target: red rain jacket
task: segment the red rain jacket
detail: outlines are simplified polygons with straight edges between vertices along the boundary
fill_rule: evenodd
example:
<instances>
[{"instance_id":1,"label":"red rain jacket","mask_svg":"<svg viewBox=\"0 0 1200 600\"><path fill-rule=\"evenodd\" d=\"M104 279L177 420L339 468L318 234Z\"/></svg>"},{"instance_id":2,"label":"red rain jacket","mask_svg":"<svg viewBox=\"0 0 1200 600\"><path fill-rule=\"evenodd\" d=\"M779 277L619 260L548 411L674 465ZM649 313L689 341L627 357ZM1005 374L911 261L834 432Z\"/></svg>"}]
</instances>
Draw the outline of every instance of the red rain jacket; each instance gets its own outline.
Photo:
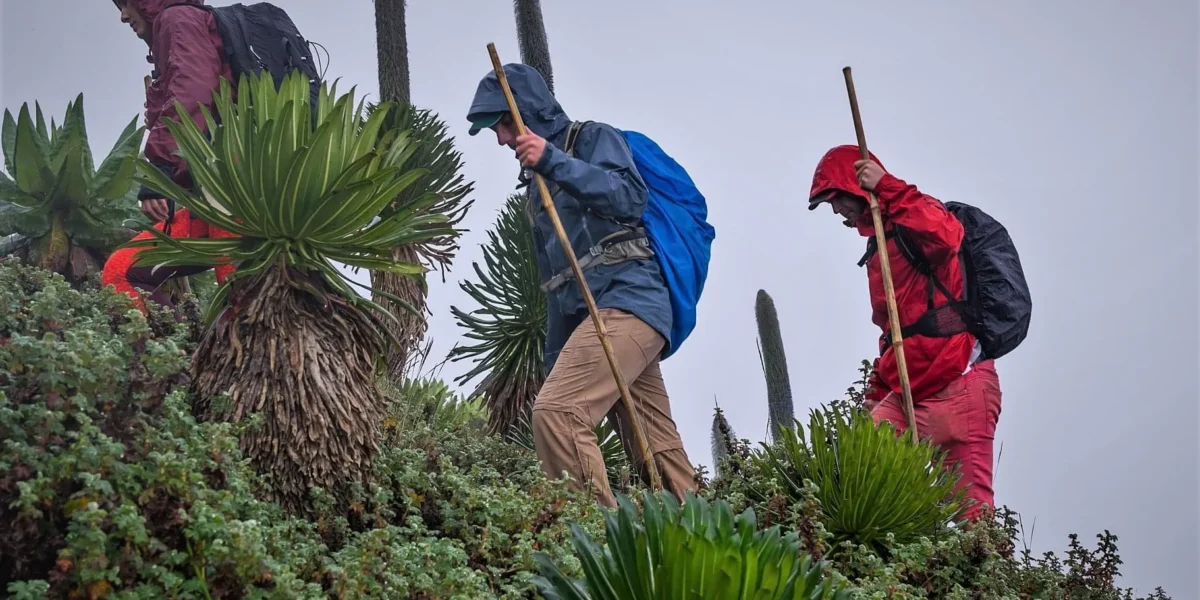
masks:
<instances>
[{"instance_id":1,"label":"red rain jacket","mask_svg":"<svg viewBox=\"0 0 1200 600\"><path fill-rule=\"evenodd\" d=\"M961 297L964 284L958 254L964 233L961 223L936 199L921 192L914 186L886 172L876 187L885 230L890 222L905 226L934 269L940 281L957 297ZM948 337L904 337L905 357L914 401L933 395L961 376L968 365L976 339L967 332ZM887 248L901 327L907 326L915 322L928 308L928 279L913 268L902 254L894 239L887 239ZM866 202L867 194L858 184L854 164L860 157L858 145L844 145L830 149L816 166L809 199L833 189L860 196ZM872 320L885 335L891 332L879 253L874 253L866 264L872 310ZM889 345L876 363L868 391L868 399L879 400L891 391L900 393L901 387L894 351ZM859 233L866 238L875 236L871 212L866 209L856 224ZM939 292L935 297L939 304L944 301ZM881 334L880 349L884 350L884 341ZM873 154L871 159L883 166Z\"/></svg>"},{"instance_id":2,"label":"red rain jacket","mask_svg":"<svg viewBox=\"0 0 1200 600\"><path fill-rule=\"evenodd\" d=\"M129 0L151 27L151 52L148 59L155 67L153 82L146 90L145 124L149 132L145 149L146 159L172 177L173 181L187 189L193 183L183 158L173 154L178 148L163 119L179 120L174 103L181 102L201 131L208 129L199 106L204 105L213 111L213 95L219 88L221 76L235 82L230 67L224 59L224 47L214 18L207 10L182 6L164 9L168 4L181 3L203 5L205 0ZM143 188L139 198L156 197L161 195Z\"/></svg>"}]
</instances>

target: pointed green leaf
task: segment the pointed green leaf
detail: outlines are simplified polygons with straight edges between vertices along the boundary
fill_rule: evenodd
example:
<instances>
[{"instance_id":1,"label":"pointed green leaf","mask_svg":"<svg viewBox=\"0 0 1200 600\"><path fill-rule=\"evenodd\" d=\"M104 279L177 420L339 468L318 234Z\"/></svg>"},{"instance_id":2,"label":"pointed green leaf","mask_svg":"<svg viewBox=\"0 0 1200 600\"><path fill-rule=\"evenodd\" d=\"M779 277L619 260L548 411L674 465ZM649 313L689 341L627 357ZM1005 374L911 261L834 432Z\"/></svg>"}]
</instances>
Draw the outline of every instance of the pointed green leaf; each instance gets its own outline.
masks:
<instances>
[{"instance_id":1,"label":"pointed green leaf","mask_svg":"<svg viewBox=\"0 0 1200 600\"><path fill-rule=\"evenodd\" d=\"M71 141L61 150L62 154L60 164L55 179L55 184L50 194L53 204L61 211L68 212L78 207L86 205L89 199L87 180L84 170L83 161L84 150L82 145L77 139Z\"/></svg>"},{"instance_id":2,"label":"pointed green leaf","mask_svg":"<svg viewBox=\"0 0 1200 600\"><path fill-rule=\"evenodd\" d=\"M103 180L103 186L93 190L93 194L98 198L105 200L115 200L129 193L134 183L133 177L136 173L137 165L136 159L131 156L119 161L113 160L110 156L102 165L102 169L115 169L106 175L104 179L94 179L93 184Z\"/></svg>"},{"instance_id":3,"label":"pointed green leaf","mask_svg":"<svg viewBox=\"0 0 1200 600\"><path fill-rule=\"evenodd\" d=\"M133 184L132 177L136 170L136 159L141 140L144 134L144 128L138 126L138 121L135 117L125 128L118 137L112 149L101 163L94 176L91 185L94 194L108 200L116 199L124 195Z\"/></svg>"},{"instance_id":4,"label":"pointed green leaf","mask_svg":"<svg viewBox=\"0 0 1200 600\"><path fill-rule=\"evenodd\" d=\"M5 170L10 174L14 174L16 170L15 165L15 150L16 144L17 124L10 111L6 109L4 112L3 124L0 128L0 144L4 157Z\"/></svg>"},{"instance_id":5,"label":"pointed green leaf","mask_svg":"<svg viewBox=\"0 0 1200 600\"><path fill-rule=\"evenodd\" d=\"M37 206L27 208L9 204L0 204L0 235L19 234L28 238L39 238L50 231L52 220L52 213L47 202Z\"/></svg>"},{"instance_id":6,"label":"pointed green leaf","mask_svg":"<svg viewBox=\"0 0 1200 600\"><path fill-rule=\"evenodd\" d=\"M49 167L44 150L44 138L39 138L27 107L23 106L18 118L14 152L14 164L13 179L22 191L32 194L46 194L54 187L54 176Z\"/></svg>"}]
</instances>

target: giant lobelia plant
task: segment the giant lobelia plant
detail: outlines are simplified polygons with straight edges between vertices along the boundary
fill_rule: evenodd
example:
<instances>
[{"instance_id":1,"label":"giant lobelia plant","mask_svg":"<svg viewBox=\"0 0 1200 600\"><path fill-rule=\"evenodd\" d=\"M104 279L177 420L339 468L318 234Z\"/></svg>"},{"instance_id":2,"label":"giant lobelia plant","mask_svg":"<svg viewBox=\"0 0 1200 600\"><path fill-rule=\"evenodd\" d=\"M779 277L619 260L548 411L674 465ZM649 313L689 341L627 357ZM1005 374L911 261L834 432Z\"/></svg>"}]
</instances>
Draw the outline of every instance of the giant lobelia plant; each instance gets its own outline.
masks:
<instances>
[{"instance_id":1,"label":"giant lobelia plant","mask_svg":"<svg viewBox=\"0 0 1200 600\"><path fill-rule=\"evenodd\" d=\"M583 582L570 579L543 554L535 555L541 575L534 580L541 593L550 600L739 600L743 599L842 600L851 594L824 573L826 565L801 552L797 533L782 533L778 525L760 532L752 508L735 517L725 501L711 503L689 491L682 506L671 494L643 492L643 514L640 518L631 500L619 494L617 511L606 511L606 546L599 545L581 528L572 524L572 541L585 575Z\"/></svg>"},{"instance_id":2,"label":"giant lobelia plant","mask_svg":"<svg viewBox=\"0 0 1200 600\"><path fill-rule=\"evenodd\" d=\"M795 420L792 396L784 346L777 311L772 297L764 290L760 289L757 294L755 307L756 321L759 332L759 351L767 386L769 434L773 440L777 440L779 435L778 429L791 427Z\"/></svg>"},{"instance_id":3,"label":"giant lobelia plant","mask_svg":"<svg viewBox=\"0 0 1200 600\"><path fill-rule=\"evenodd\" d=\"M811 480L817 487L816 495L825 516L825 526L837 542L847 541L884 551L891 535L898 544L910 543L920 536L932 534L962 514L965 489L956 489L957 468L947 469L944 463L944 454L926 440L914 444L908 431L897 437L892 424L884 422L877 426L865 411L851 411L848 418L842 412L825 409L811 412L807 437L791 428L780 428L774 444L764 443L751 459L759 468L778 477L795 500L803 499L805 480Z\"/></svg>"},{"instance_id":4,"label":"giant lobelia plant","mask_svg":"<svg viewBox=\"0 0 1200 600\"><path fill-rule=\"evenodd\" d=\"M78 285L98 272L113 249L136 233L124 224L142 220L131 188L143 129L138 127L136 118L129 123L119 136L112 150L96 169L87 136L82 93L68 105L61 127L52 118L48 127L38 103L31 116L28 104L23 104L16 119L6 109L0 133L7 175L0 171L0 239L4 239L3 254L13 253L27 263L62 274L69 281Z\"/></svg>"},{"instance_id":5,"label":"giant lobelia plant","mask_svg":"<svg viewBox=\"0 0 1200 600\"><path fill-rule=\"evenodd\" d=\"M293 73L276 89L270 77L242 76L235 102L229 82L223 82L214 101L220 124L206 111L211 140L180 110L181 120L167 123L202 194L181 189L144 161L137 177L207 221L241 237L230 239L172 239L157 232L140 257L145 264L216 264L227 256L238 268L214 294L208 318L215 321L201 339L192 368L197 411L207 417L242 422L254 416L260 421L241 435L242 446L257 469L271 480L275 499L291 510L306 508L310 488L321 487L340 498L347 485L368 478L385 409L374 371L387 342L381 320L391 314L350 287L356 285L333 264L418 276L425 268L393 260L391 248L449 234L446 216L426 210L440 199L433 192L414 197L379 216L424 171L403 168L414 149L408 130L384 128L393 105L384 103L366 117L363 105L323 83L314 118L310 117L308 79Z\"/></svg>"}]
</instances>

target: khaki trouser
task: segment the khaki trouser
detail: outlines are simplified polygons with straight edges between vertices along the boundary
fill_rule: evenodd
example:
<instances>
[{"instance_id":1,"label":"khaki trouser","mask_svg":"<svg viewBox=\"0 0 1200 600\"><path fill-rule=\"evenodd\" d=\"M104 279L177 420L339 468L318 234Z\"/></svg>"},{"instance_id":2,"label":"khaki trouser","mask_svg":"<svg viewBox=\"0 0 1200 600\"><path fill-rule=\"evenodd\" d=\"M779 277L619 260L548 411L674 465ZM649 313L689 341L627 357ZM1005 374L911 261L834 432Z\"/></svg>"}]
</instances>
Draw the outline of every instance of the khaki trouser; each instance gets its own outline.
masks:
<instances>
[{"instance_id":1,"label":"khaki trouser","mask_svg":"<svg viewBox=\"0 0 1200 600\"><path fill-rule=\"evenodd\" d=\"M582 489L583 482L589 482L599 502L610 507L616 506L593 428L608 413L623 414L615 409L621 395L590 316L575 330L565 345L534 403L533 424L535 448L548 477L561 477L564 471L572 477L574 489ZM600 313L616 358L628 385L635 404L635 414L648 440L665 489L681 500L686 490L695 488L694 473L671 415L669 400L659 364L659 355L665 341L656 331L630 313L612 309L602 309ZM617 417L617 429L637 472L645 474L641 454L628 423Z\"/></svg>"}]
</instances>

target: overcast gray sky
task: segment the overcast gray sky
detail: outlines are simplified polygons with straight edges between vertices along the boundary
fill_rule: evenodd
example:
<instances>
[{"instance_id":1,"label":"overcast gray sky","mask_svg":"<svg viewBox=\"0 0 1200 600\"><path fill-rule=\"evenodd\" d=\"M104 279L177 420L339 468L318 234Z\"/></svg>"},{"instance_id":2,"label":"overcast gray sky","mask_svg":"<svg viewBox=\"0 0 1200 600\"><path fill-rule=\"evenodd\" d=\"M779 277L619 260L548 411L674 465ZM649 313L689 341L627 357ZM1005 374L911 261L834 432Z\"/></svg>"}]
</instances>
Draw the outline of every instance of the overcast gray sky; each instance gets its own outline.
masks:
<instances>
[{"instance_id":1,"label":"overcast gray sky","mask_svg":"<svg viewBox=\"0 0 1200 600\"><path fill-rule=\"evenodd\" d=\"M1181 0L966 3L844 3L750 2L735 10L731 2L639 0L572 3L543 1L558 96L572 118L600 120L649 134L685 166L706 195L717 237L697 328L683 348L662 367L691 460L710 464L709 427L716 396L739 436L759 442L766 431L765 387L755 347L754 297L760 287L773 295L780 314L798 415L843 393L862 358L872 357L878 332L870 322L865 272L855 266L865 243L827 211L807 212L804 201L816 160L832 145L855 141L840 68L852 65L870 147L891 171L938 198L976 203L1007 225L1020 250L1036 306L1029 337L1019 350L997 362L1004 396L997 440L1004 443L996 480L997 500L1037 522L1034 551L1065 549L1068 532L1079 532L1087 545L1106 527L1119 536L1126 583L1145 593L1161 583L1177 599L1198 598L1198 474L1197 167L1197 4ZM467 137L464 116L479 78L490 69L485 44L495 42L504 61L520 60L509 1L458 0L409 2L408 28L413 100L448 119L478 192L460 257L446 283L434 282L430 297L435 354L441 358L459 336L448 306L474 307L458 287L514 181L514 158L490 136ZM84 96L94 151L107 152L121 128L142 110L145 47L121 24L109 0L2 0L2 105L12 110L35 98L54 116L80 91ZM329 74L370 94L377 92L372 1L278 0L308 38L326 46L333 57ZM447 378L464 371L461 363L445 367Z\"/></svg>"}]
</instances>

